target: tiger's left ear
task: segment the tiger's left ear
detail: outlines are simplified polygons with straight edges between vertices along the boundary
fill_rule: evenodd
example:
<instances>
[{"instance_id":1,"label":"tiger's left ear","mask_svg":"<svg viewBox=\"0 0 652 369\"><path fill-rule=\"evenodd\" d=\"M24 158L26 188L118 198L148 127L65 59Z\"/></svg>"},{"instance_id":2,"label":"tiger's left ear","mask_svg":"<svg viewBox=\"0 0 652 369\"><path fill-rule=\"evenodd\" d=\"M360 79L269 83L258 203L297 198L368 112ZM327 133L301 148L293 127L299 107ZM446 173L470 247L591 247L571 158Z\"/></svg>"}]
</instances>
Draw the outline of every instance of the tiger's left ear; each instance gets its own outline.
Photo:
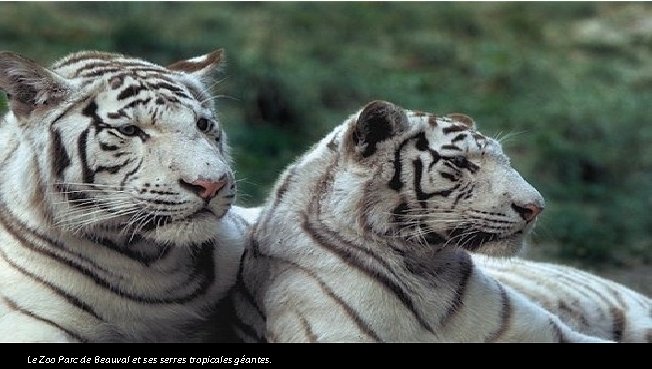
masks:
<instances>
[{"instance_id":1,"label":"tiger's left ear","mask_svg":"<svg viewBox=\"0 0 652 369\"><path fill-rule=\"evenodd\" d=\"M451 119L454 122L462 124L466 126L470 129L476 130L476 125L474 120L470 116L460 113L451 113L446 116Z\"/></svg>"},{"instance_id":2,"label":"tiger's left ear","mask_svg":"<svg viewBox=\"0 0 652 369\"><path fill-rule=\"evenodd\" d=\"M390 138L406 130L408 126L408 119L404 109L394 104L384 101L373 101L366 105L360 113L354 126L350 132L349 137L349 142L355 152L361 154L362 158L367 158L375 153L377 149L377 144Z\"/></svg>"},{"instance_id":3,"label":"tiger's left ear","mask_svg":"<svg viewBox=\"0 0 652 369\"><path fill-rule=\"evenodd\" d=\"M225 53L223 49L218 49L213 52L186 60L179 61L167 66L167 69L186 73L197 77L203 81L210 78L212 73L224 65L225 61Z\"/></svg>"},{"instance_id":4,"label":"tiger's left ear","mask_svg":"<svg viewBox=\"0 0 652 369\"><path fill-rule=\"evenodd\" d=\"M0 51L0 90L5 91L8 96L10 108L17 118L28 117L33 111L46 108L50 106L54 106L65 98L71 92L71 87L67 80L55 73L39 65L35 62L21 55L7 51Z\"/></svg>"}]
</instances>

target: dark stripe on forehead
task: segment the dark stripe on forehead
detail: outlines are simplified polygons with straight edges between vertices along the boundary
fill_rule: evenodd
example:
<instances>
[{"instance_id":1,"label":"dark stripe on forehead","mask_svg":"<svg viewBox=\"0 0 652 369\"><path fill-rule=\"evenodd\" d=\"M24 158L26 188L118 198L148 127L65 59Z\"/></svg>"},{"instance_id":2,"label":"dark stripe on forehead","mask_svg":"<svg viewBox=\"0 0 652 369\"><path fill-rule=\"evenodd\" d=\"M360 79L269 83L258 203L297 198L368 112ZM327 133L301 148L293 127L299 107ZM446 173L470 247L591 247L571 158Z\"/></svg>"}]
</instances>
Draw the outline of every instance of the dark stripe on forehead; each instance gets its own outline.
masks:
<instances>
[{"instance_id":1,"label":"dark stripe on forehead","mask_svg":"<svg viewBox=\"0 0 652 369\"><path fill-rule=\"evenodd\" d=\"M448 134L452 132L468 131L469 129L469 127L462 125L458 125L456 124L451 126L442 128L442 132L445 134Z\"/></svg>"},{"instance_id":2,"label":"dark stripe on forehead","mask_svg":"<svg viewBox=\"0 0 652 369\"><path fill-rule=\"evenodd\" d=\"M123 100L130 97L134 96L138 94L142 91L147 89L147 88L144 83L141 82L140 84L133 84L129 86L120 92L117 97L117 100Z\"/></svg>"},{"instance_id":3,"label":"dark stripe on forehead","mask_svg":"<svg viewBox=\"0 0 652 369\"><path fill-rule=\"evenodd\" d=\"M52 69L57 69L61 68L84 61L88 61L113 60L117 58L124 57L120 54L107 53L99 52L80 52L75 55L56 63L52 67Z\"/></svg>"}]
</instances>

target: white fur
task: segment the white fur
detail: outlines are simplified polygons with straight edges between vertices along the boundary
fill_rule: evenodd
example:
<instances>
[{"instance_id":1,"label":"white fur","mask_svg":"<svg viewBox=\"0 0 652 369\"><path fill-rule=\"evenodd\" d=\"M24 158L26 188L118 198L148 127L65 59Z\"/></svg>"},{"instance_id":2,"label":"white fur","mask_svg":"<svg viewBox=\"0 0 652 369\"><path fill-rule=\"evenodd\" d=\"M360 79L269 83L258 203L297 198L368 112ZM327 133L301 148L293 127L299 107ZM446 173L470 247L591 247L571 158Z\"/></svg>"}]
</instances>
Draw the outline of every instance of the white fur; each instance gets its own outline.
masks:
<instances>
[{"instance_id":1,"label":"white fur","mask_svg":"<svg viewBox=\"0 0 652 369\"><path fill-rule=\"evenodd\" d=\"M216 306L235 282L247 224L231 209L235 189L226 139L199 75L187 75L134 58L96 52L82 52L68 56L47 70L12 54L0 54L0 63L19 64L43 81L16 80L0 71L0 88L8 90L44 85L65 89L65 99L47 106L43 101L51 101L51 89L41 92L48 96L31 101L11 101L12 108L21 104L20 116L8 111L0 123L0 166L3 174L0 182L0 340L13 342L36 341L166 341L170 342L210 340L223 332L213 332L220 317ZM198 180L225 181L216 197L206 200L183 182L190 183ZM126 135L118 127L136 125L145 136ZM211 131L200 131L196 123L200 117L210 121ZM129 94L127 89L133 87L137 93Z\"/></svg>"},{"instance_id":2,"label":"white fur","mask_svg":"<svg viewBox=\"0 0 652 369\"><path fill-rule=\"evenodd\" d=\"M239 321L236 328L245 341L295 342L299 341L340 342L408 342L557 341L596 342L602 340L575 332L556 317L475 267L464 248L480 249L484 252L510 253L522 246L524 236L532 226L510 208L513 202L543 206L543 199L510 165L497 142L460 128L467 136L454 142L460 150L446 149L456 134L444 134L442 129L459 125L450 119L440 118L431 126L433 116L403 110L389 103L373 102L342 124L289 167L281 177L254 227L245 252L243 278L234 296ZM458 193L454 191L447 196L434 196L421 207L417 192L431 193L452 187L455 183L438 175L451 159L438 161L417 138L423 132L429 148L449 157L462 154L479 167L475 173L463 172L457 180L461 190L471 185L476 186L472 196L455 201ZM438 240L428 237L438 233L443 239L459 226L491 229L501 223L500 239L484 242L478 239ZM389 183L396 176L396 154L400 152L402 187L398 190ZM397 223L395 210L404 202L412 215ZM480 211L502 215L472 223L468 222ZM431 170L416 172L418 160L425 169L435 160ZM387 139L377 141L384 134L389 126L393 132ZM415 175L427 173L417 185ZM424 224L409 228L416 219Z\"/></svg>"},{"instance_id":3,"label":"white fur","mask_svg":"<svg viewBox=\"0 0 652 369\"><path fill-rule=\"evenodd\" d=\"M528 261L518 258L498 259L475 254L474 260L484 271L503 283L518 291L557 316L577 331L594 336L625 342L648 342L652 337L652 303L651 299L620 284L577 269L561 265Z\"/></svg>"}]
</instances>

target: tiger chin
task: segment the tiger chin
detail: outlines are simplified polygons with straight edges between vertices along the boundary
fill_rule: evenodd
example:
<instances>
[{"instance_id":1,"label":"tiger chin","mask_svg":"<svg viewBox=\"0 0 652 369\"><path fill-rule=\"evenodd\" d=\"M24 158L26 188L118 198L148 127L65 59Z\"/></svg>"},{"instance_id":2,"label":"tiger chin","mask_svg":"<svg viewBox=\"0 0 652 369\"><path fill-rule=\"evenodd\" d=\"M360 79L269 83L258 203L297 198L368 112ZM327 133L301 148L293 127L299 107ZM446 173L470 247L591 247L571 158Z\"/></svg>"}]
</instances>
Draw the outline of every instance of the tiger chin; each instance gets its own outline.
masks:
<instances>
[{"instance_id":1,"label":"tiger chin","mask_svg":"<svg viewBox=\"0 0 652 369\"><path fill-rule=\"evenodd\" d=\"M522 245L523 238L544 206L543 198L510 165L498 142L479 133L469 117L457 113L443 117L404 109L389 102L373 101L347 119L284 171L249 234L233 299L238 319L234 327L243 341L292 342L503 342L526 341L553 342L603 342L598 338L584 335L570 328L557 317L477 268L468 251L511 253Z\"/></svg>"},{"instance_id":2,"label":"tiger chin","mask_svg":"<svg viewBox=\"0 0 652 369\"><path fill-rule=\"evenodd\" d=\"M0 122L0 264L0 339L7 341L133 342L154 341L178 342L218 339L220 333L210 321L219 320L218 304L235 281L247 223L233 206L236 190L227 140L208 89L214 73L221 66L225 55L221 49L204 55L164 66L126 55L87 50L66 56L47 68L13 52L0 52L0 89L8 94L9 109Z\"/></svg>"}]
</instances>

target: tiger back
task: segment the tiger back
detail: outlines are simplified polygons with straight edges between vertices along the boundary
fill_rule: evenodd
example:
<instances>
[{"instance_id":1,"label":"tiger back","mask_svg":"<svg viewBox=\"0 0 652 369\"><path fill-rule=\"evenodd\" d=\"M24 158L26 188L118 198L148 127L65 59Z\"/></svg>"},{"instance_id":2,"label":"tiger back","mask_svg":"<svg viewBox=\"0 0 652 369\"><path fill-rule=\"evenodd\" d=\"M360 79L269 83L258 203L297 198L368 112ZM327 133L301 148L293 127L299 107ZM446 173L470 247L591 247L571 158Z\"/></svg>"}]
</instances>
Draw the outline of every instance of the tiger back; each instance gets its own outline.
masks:
<instances>
[{"instance_id":1,"label":"tiger back","mask_svg":"<svg viewBox=\"0 0 652 369\"><path fill-rule=\"evenodd\" d=\"M564 265L529 261L518 258L500 259L477 255L473 258L485 272L517 291L559 317L563 321L576 330L590 335L621 342L643 342L652 343L652 303L651 299L616 282Z\"/></svg>"},{"instance_id":2,"label":"tiger back","mask_svg":"<svg viewBox=\"0 0 652 369\"><path fill-rule=\"evenodd\" d=\"M217 304L235 281L246 223L230 209L235 197L235 184L225 135L219 122L207 84L223 59L222 49L165 67L140 59L112 53L85 51L69 55L47 68L12 52L0 52L0 89L7 93L10 108L0 122L0 320L0 339L7 341L43 341L92 342L115 341L195 341L214 336L209 321L217 318Z\"/></svg>"},{"instance_id":3,"label":"tiger back","mask_svg":"<svg viewBox=\"0 0 652 369\"><path fill-rule=\"evenodd\" d=\"M237 315L236 330L244 341L293 342L396 342L601 341L574 331L556 317L477 268L468 251L509 254L522 247L524 239L544 205L542 196L512 168L497 142L480 134L469 117L457 113L446 117L406 110L388 102L374 101L337 127L283 173L251 231L242 261L241 274L234 296Z\"/></svg>"}]
</instances>

